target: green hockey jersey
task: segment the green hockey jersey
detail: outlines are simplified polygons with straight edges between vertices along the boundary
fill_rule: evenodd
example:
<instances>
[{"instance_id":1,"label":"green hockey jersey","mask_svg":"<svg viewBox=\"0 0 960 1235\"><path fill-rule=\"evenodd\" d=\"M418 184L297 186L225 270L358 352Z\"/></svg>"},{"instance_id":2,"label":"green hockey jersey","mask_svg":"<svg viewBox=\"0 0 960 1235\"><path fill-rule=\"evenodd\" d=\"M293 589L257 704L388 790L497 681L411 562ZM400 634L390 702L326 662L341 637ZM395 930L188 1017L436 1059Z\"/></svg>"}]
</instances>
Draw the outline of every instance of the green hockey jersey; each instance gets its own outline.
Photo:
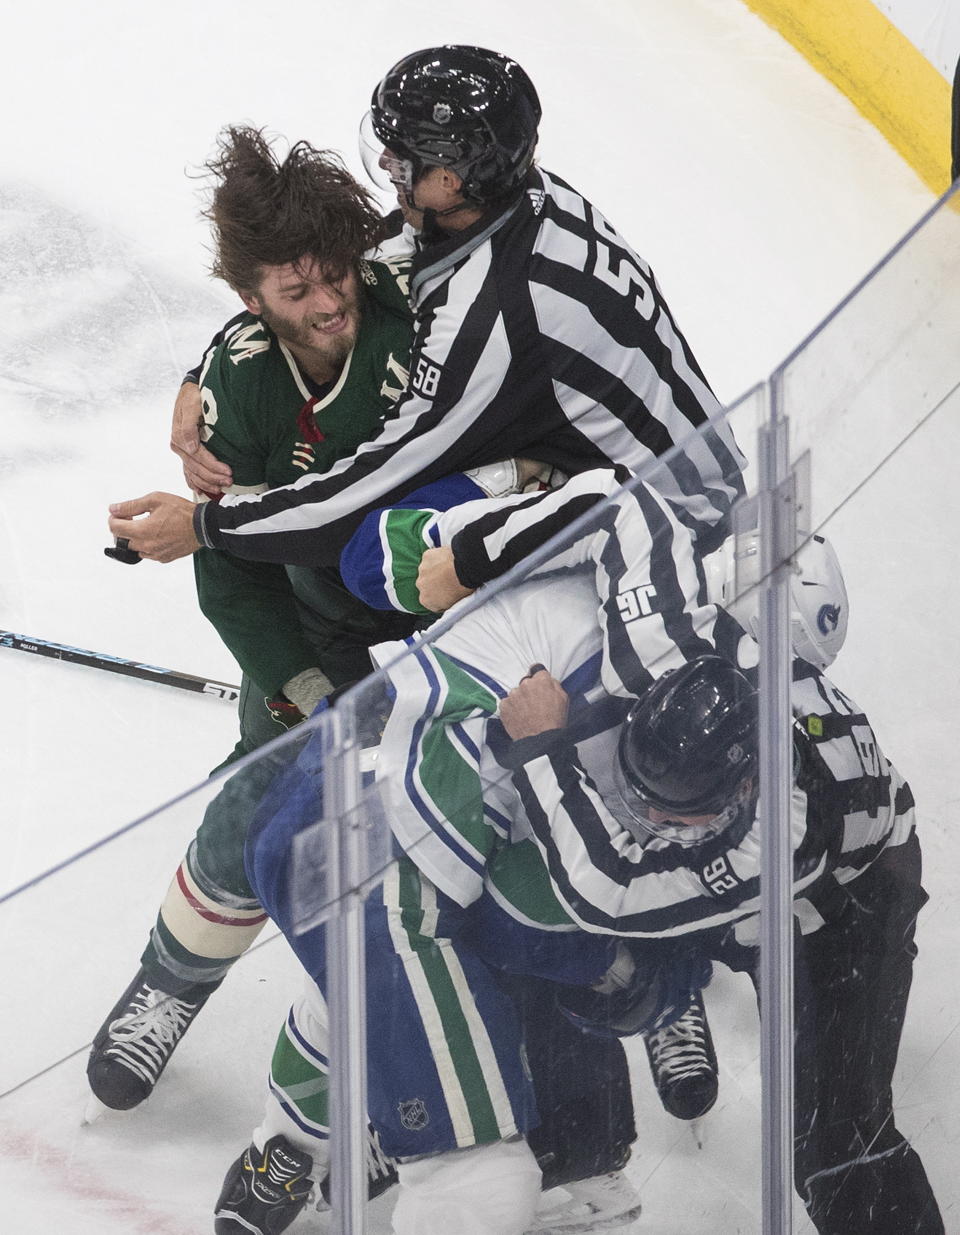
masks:
<instances>
[{"instance_id":1,"label":"green hockey jersey","mask_svg":"<svg viewBox=\"0 0 960 1235\"><path fill-rule=\"evenodd\" d=\"M320 389L301 372L293 355L262 320L246 311L232 320L207 349L200 371L204 446L233 469L232 494L250 494L288 484L307 474L322 473L378 433L406 385L413 324L407 297L408 258L395 257L360 263L362 315L356 342L336 383ZM409 618L373 612L349 594L335 568L286 567L250 561L202 548L193 556L199 604L247 676L269 697L278 695L285 683L308 667L319 666L337 686L357 676L370 643L410 633Z\"/></svg>"}]
</instances>

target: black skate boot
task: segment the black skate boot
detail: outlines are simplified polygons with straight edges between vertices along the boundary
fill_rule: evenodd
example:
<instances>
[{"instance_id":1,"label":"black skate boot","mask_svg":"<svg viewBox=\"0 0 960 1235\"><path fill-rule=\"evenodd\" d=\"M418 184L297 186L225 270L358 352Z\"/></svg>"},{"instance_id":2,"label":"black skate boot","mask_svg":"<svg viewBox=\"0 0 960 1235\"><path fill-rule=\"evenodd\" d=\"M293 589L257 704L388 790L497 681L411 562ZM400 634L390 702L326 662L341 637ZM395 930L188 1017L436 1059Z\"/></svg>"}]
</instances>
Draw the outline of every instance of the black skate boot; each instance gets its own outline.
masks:
<instances>
[{"instance_id":1,"label":"black skate boot","mask_svg":"<svg viewBox=\"0 0 960 1235\"><path fill-rule=\"evenodd\" d=\"M668 1113L681 1120L695 1120L709 1111L716 1101L718 1090L717 1059L701 994L697 994L686 1011L678 1020L661 1030L643 1034L652 1074L662 1105Z\"/></svg>"},{"instance_id":2,"label":"black skate boot","mask_svg":"<svg viewBox=\"0 0 960 1235\"><path fill-rule=\"evenodd\" d=\"M141 969L104 1022L93 1043L87 1066L88 1082L95 1097L104 1105L116 1110L130 1110L148 1097L179 1042L210 995L220 983L198 984L177 995L172 995L153 985Z\"/></svg>"},{"instance_id":3,"label":"black skate boot","mask_svg":"<svg viewBox=\"0 0 960 1235\"><path fill-rule=\"evenodd\" d=\"M381 1195L398 1182L397 1170L395 1161L384 1154L379 1144L379 1139L372 1126L368 1124L367 1135L367 1163L368 1199L372 1200ZM318 1210L325 1205L329 1207L331 1191L331 1181L328 1173L320 1182L320 1193L323 1201L318 1201Z\"/></svg>"},{"instance_id":4,"label":"black skate boot","mask_svg":"<svg viewBox=\"0 0 960 1235\"><path fill-rule=\"evenodd\" d=\"M288 1227L307 1204L312 1188L309 1176L313 1161L310 1155L293 1147L282 1135L276 1135L267 1142L262 1153L252 1144L228 1170L215 1210L214 1232L219 1235L278 1235Z\"/></svg>"}]
</instances>

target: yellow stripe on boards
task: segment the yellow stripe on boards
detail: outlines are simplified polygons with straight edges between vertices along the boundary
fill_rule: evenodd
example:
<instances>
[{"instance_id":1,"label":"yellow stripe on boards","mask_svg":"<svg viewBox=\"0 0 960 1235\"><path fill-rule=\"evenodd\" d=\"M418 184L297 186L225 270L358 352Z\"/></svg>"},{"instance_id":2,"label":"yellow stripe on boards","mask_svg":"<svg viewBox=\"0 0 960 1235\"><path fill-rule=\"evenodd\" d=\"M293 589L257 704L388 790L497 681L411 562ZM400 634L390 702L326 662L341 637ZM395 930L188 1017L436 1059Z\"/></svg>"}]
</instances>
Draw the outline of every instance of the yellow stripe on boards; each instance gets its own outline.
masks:
<instances>
[{"instance_id":1,"label":"yellow stripe on boards","mask_svg":"<svg viewBox=\"0 0 960 1235\"><path fill-rule=\"evenodd\" d=\"M945 78L869 0L744 0L747 6L788 40L818 71L840 89L901 154L933 192L940 196L951 184L951 88Z\"/></svg>"}]
</instances>

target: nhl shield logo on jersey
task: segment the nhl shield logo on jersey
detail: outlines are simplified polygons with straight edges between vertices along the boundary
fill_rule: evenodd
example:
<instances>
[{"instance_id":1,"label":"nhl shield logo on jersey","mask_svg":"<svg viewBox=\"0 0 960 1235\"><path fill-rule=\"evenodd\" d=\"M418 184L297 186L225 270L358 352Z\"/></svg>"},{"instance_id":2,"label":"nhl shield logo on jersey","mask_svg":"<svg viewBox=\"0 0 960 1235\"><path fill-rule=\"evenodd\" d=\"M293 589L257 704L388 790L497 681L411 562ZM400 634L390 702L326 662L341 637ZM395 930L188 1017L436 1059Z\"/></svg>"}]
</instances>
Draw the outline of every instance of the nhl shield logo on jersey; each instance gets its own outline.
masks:
<instances>
[{"instance_id":1,"label":"nhl shield logo on jersey","mask_svg":"<svg viewBox=\"0 0 960 1235\"><path fill-rule=\"evenodd\" d=\"M427 1127L430 1121L429 1114L424 1100L420 1098L415 1098L399 1103L398 1110L400 1121L403 1127L410 1131L421 1131Z\"/></svg>"}]
</instances>

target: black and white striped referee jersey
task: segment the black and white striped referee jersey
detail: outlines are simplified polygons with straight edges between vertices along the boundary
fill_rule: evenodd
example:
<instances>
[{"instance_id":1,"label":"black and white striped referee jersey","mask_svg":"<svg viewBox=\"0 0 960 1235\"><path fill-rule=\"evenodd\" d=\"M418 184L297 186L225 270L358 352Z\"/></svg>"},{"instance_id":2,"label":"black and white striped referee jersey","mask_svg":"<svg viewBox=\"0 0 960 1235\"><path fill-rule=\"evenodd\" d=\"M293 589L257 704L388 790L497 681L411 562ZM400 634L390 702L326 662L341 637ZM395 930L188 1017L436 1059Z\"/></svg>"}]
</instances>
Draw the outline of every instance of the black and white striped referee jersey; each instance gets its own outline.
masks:
<instances>
[{"instance_id":1,"label":"black and white striped referee jersey","mask_svg":"<svg viewBox=\"0 0 960 1235\"><path fill-rule=\"evenodd\" d=\"M763 807L762 791L756 815L697 847L642 842L629 828L610 789L601 794L569 743L560 743L514 770L514 781L556 894L572 918L585 930L641 937L667 937L736 924L742 943L755 941L760 900L760 823ZM862 874L885 849L908 841L914 829L914 801L910 788L882 752L866 715L816 668L797 658L793 670L792 705L794 716L795 783L792 796L791 823L794 857L794 910L802 931L808 934L839 915L846 900L845 886Z\"/></svg>"},{"instance_id":2,"label":"black and white striped referee jersey","mask_svg":"<svg viewBox=\"0 0 960 1235\"><path fill-rule=\"evenodd\" d=\"M298 564L334 563L361 516L445 475L513 456L533 457L571 474L613 464L647 475L709 551L721 540L730 506L742 492L744 459L714 397L649 268L592 204L554 175L535 168L523 196L500 215L424 245L414 263L410 291L417 318L408 387L380 435L322 475L306 475L289 485L257 495L228 496L198 508L195 524L200 542L244 558Z\"/></svg>"}]
</instances>

